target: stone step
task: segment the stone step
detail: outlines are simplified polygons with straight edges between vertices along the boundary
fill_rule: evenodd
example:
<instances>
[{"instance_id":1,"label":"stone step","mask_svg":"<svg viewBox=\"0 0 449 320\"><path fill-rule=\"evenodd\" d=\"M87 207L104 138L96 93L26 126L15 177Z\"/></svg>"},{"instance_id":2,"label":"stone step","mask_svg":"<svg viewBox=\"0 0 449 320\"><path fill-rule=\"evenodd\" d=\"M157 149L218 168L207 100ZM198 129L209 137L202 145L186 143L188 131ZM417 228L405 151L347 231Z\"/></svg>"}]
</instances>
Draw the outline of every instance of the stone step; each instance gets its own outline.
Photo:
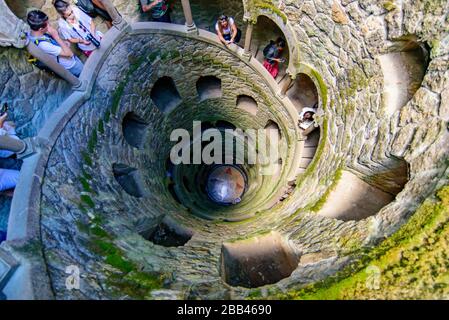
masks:
<instances>
[{"instance_id":1,"label":"stone step","mask_svg":"<svg viewBox=\"0 0 449 320\"><path fill-rule=\"evenodd\" d=\"M314 159L310 158L301 158L300 163L299 161L299 166L300 168L304 168L304 169L308 167L308 166L312 161Z\"/></svg>"},{"instance_id":2,"label":"stone step","mask_svg":"<svg viewBox=\"0 0 449 320\"><path fill-rule=\"evenodd\" d=\"M303 149L302 157L307 158L313 158L316 152L316 146L308 146Z\"/></svg>"}]
</instances>

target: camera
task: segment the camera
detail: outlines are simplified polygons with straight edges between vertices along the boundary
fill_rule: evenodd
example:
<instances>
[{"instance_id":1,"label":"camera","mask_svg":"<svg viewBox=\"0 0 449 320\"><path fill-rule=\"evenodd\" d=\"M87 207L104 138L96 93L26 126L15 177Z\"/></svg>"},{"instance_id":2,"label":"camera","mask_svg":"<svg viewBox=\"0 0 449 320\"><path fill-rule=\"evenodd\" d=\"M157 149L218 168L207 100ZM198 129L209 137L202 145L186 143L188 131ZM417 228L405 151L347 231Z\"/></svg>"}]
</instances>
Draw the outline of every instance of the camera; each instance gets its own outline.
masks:
<instances>
[{"instance_id":1,"label":"camera","mask_svg":"<svg viewBox=\"0 0 449 320\"><path fill-rule=\"evenodd\" d=\"M99 48L100 46L100 41L99 41L89 33L88 33L86 37L86 40L91 42L95 47Z\"/></svg>"}]
</instances>

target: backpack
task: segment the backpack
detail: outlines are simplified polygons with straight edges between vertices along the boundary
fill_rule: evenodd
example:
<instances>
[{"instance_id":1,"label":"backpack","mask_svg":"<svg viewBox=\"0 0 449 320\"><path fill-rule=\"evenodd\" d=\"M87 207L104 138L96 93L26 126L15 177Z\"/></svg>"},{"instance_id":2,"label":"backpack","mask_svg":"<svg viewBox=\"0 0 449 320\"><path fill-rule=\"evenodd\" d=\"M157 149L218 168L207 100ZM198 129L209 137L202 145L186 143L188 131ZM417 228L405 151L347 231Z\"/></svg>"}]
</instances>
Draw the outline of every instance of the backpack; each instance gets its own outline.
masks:
<instances>
[{"instance_id":1,"label":"backpack","mask_svg":"<svg viewBox=\"0 0 449 320\"><path fill-rule=\"evenodd\" d=\"M38 68L39 69L47 72L53 74L55 74L51 69L42 62L33 56L29 53L27 53L27 61ZM34 42L38 47L40 42L49 42L54 45L59 46L59 44L53 39L49 36L47 37L39 39L35 39ZM59 57L56 57L57 62L59 63Z\"/></svg>"},{"instance_id":2,"label":"backpack","mask_svg":"<svg viewBox=\"0 0 449 320\"><path fill-rule=\"evenodd\" d=\"M269 58L268 57L272 48L275 43L273 40L270 40L270 42L263 50L263 54L265 58Z\"/></svg>"},{"instance_id":3,"label":"backpack","mask_svg":"<svg viewBox=\"0 0 449 320\"><path fill-rule=\"evenodd\" d=\"M95 7L92 1L90 0L77 0L75 3L78 8L80 8L83 12L92 17L96 16L95 15Z\"/></svg>"}]
</instances>

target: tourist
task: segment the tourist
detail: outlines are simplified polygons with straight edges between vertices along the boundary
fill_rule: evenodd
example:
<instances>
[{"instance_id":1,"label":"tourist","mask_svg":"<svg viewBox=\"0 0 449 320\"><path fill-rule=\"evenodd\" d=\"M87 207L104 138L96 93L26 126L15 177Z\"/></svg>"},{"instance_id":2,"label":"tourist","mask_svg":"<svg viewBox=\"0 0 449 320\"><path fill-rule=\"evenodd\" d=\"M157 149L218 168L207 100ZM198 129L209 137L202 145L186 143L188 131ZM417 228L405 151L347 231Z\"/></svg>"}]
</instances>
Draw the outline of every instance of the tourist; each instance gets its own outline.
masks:
<instances>
[{"instance_id":1,"label":"tourist","mask_svg":"<svg viewBox=\"0 0 449 320\"><path fill-rule=\"evenodd\" d=\"M14 152L8 150L4 150L0 149L0 192L5 195L10 196L14 195L12 189L14 189L18 181L19 176L19 172L22 162L22 161L14 158L15 156ZM13 122L6 121L7 116L7 112L0 115L0 136L8 136L15 139L19 139L16 134L15 130L15 126Z\"/></svg>"},{"instance_id":2,"label":"tourist","mask_svg":"<svg viewBox=\"0 0 449 320\"><path fill-rule=\"evenodd\" d=\"M96 27L92 18L78 8L70 5L69 3L63 0L56 0L54 3L55 8L61 17L58 22L59 26L59 32L63 38L71 43L76 44L85 56L89 57L100 45L100 41L103 35L98 31L96 31Z\"/></svg>"},{"instance_id":3,"label":"tourist","mask_svg":"<svg viewBox=\"0 0 449 320\"><path fill-rule=\"evenodd\" d=\"M316 112L316 109L307 107L304 107L299 116L299 127L305 130L307 129L313 124L314 120L314 116Z\"/></svg>"},{"instance_id":4,"label":"tourist","mask_svg":"<svg viewBox=\"0 0 449 320\"><path fill-rule=\"evenodd\" d=\"M27 35L29 40L34 43L44 52L51 56L62 66L75 76L79 77L83 68L83 64L79 58L75 56L70 48L60 37L57 31L49 24L47 15L43 12L39 10L33 10L28 13L27 17L27 21L31 29L30 33Z\"/></svg>"},{"instance_id":5,"label":"tourist","mask_svg":"<svg viewBox=\"0 0 449 320\"><path fill-rule=\"evenodd\" d=\"M284 49L286 45L285 40L279 37L275 42L271 40L269 44L264 48L263 52L265 59L263 65L269 72L273 78L276 78L279 72L279 63L285 62L285 59L280 58Z\"/></svg>"},{"instance_id":6,"label":"tourist","mask_svg":"<svg viewBox=\"0 0 449 320\"><path fill-rule=\"evenodd\" d=\"M19 161L20 160L9 158L15 154L8 150L4 150L0 149L0 192L5 195L12 196L12 191L16 186L18 180L19 182L19 173L20 165L16 166ZM14 128L13 124L9 122L6 122L6 117L9 115L5 112L4 114L0 116L0 136L8 135L12 138L18 139Z\"/></svg>"},{"instance_id":7,"label":"tourist","mask_svg":"<svg viewBox=\"0 0 449 320\"><path fill-rule=\"evenodd\" d=\"M169 12L169 6L165 0L140 0L142 10L145 12L151 11L152 19L152 20L156 22L160 22L171 23L171 20Z\"/></svg>"},{"instance_id":8,"label":"tourist","mask_svg":"<svg viewBox=\"0 0 449 320\"><path fill-rule=\"evenodd\" d=\"M241 30L237 26L233 18L225 15L221 15L216 23L215 28L219 39L223 44L228 45L232 43L236 44L240 41L241 37Z\"/></svg>"},{"instance_id":9,"label":"tourist","mask_svg":"<svg viewBox=\"0 0 449 320\"><path fill-rule=\"evenodd\" d=\"M7 112L3 112L0 116L0 136L8 136L15 139L19 139L16 134L14 122L6 121L8 115ZM7 158L13 155L14 153L15 152L0 149L0 158Z\"/></svg>"},{"instance_id":10,"label":"tourist","mask_svg":"<svg viewBox=\"0 0 449 320\"><path fill-rule=\"evenodd\" d=\"M109 30L112 26L112 19L104 6L101 1L97 0L75 0L75 5L79 8L85 13L91 17L94 18L98 16L99 16L104 19L105 22Z\"/></svg>"}]
</instances>

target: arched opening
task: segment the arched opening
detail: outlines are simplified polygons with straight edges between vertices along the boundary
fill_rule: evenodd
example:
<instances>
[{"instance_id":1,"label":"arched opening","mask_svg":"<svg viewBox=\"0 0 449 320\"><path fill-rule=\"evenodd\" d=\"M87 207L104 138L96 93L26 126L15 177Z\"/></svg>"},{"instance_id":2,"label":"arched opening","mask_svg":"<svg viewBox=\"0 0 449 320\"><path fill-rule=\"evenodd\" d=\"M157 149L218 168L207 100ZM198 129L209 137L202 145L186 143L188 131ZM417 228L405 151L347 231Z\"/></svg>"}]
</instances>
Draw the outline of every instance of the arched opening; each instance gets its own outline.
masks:
<instances>
[{"instance_id":1,"label":"arched opening","mask_svg":"<svg viewBox=\"0 0 449 320\"><path fill-rule=\"evenodd\" d=\"M251 50L255 58L262 64L265 60L263 52L264 48L271 42L269 41L275 41L279 38L285 39L286 45L280 57L286 60L279 64L279 73L275 79L279 83L285 79L287 75L286 71L288 67L289 61L289 48L286 36L284 34L277 24L269 18L262 15L258 17L256 25L254 27L252 41L251 46Z\"/></svg>"},{"instance_id":2,"label":"arched opening","mask_svg":"<svg viewBox=\"0 0 449 320\"><path fill-rule=\"evenodd\" d=\"M147 132L148 124L147 122L133 112L129 112L124 118L122 124L122 129L125 140L132 146L139 149L142 149L144 145L146 133Z\"/></svg>"},{"instance_id":3,"label":"arched opening","mask_svg":"<svg viewBox=\"0 0 449 320\"><path fill-rule=\"evenodd\" d=\"M138 169L129 166L125 164L114 163L112 167L114 177L123 189L129 194L135 197L139 198L145 196L145 185L141 175Z\"/></svg>"},{"instance_id":4,"label":"arched opening","mask_svg":"<svg viewBox=\"0 0 449 320\"><path fill-rule=\"evenodd\" d=\"M307 75L303 73L299 73L296 78L292 83L287 91L287 95L296 108L299 114L305 107L312 108L317 108L318 104L318 92L316 87L312 79Z\"/></svg>"},{"instance_id":5,"label":"arched opening","mask_svg":"<svg viewBox=\"0 0 449 320\"><path fill-rule=\"evenodd\" d=\"M214 76L204 76L199 78L196 84L197 92L201 102L207 99L222 98L221 80L218 78Z\"/></svg>"},{"instance_id":6,"label":"arched opening","mask_svg":"<svg viewBox=\"0 0 449 320\"><path fill-rule=\"evenodd\" d=\"M253 288L275 283L291 275L298 265L299 258L285 240L277 233L272 233L246 240L223 244L221 255L221 275L225 282L233 286L240 286L248 288Z\"/></svg>"},{"instance_id":7,"label":"arched opening","mask_svg":"<svg viewBox=\"0 0 449 320\"><path fill-rule=\"evenodd\" d=\"M391 115L400 110L407 102L411 100L414 95L421 86L424 77L429 63L429 51L424 44L419 43L413 39L410 39L402 41L398 41L390 48L391 52L378 57L384 77L384 86L383 97L386 115Z\"/></svg>"},{"instance_id":8,"label":"arched opening","mask_svg":"<svg viewBox=\"0 0 449 320\"><path fill-rule=\"evenodd\" d=\"M169 113L181 104L182 100L174 82L172 78L168 77L162 77L156 81L151 91L150 95L152 100L156 106L161 112L165 113Z\"/></svg>"},{"instance_id":9,"label":"arched opening","mask_svg":"<svg viewBox=\"0 0 449 320\"><path fill-rule=\"evenodd\" d=\"M276 130L278 134L278 138L280 139L282 138L282 134L279 126L276 122L272 120L268 120L267 123L264 128L266 130Z\"/></svg>"},{"instance_id":10,"label":"arched opening","mask_svg":"<svg viewBox=\"0 0 449 320\"><path fill-rule=\"evenodd\" d=\"M217 120L215 126L218 129L229 129L236 130L236 126L233 124L227 121L223 120Z\"/></svg>"},{"instance_id":11,"label":"arched opening","mask_svg":"<svg viewBox=\"0 0 449 320\"><path fill-rule=\"evenodd\" d=\"M241 109L253 115L257 115L258 109L258 105L256 101L252 97L245 95L238 95L236 104L237 108Z\"/></svg>"},{"instance_id":12,"label":"arched opening","mask_svg":"<svg viewBox=\"0 0 449 320\"><path fill-rule=\"evenodd\" d=\"M409 178L409 167L406 161L402 159L391 159L390 163L381 170L365 175L360 176L348 171L343 171L335 187L328 197L326 202L319 212L319 215L345 221L358 221L367 218L376 214L385 206L394 200L397 194L402 191Z\"/></svg>"},{"instance_id":13,"label":"arched opening","mask_svg":"<svg viewBox=\"0 0 449 320\"><path fill-rule=\"evenodd\" d=\"M157 245L168 247L177 247L185 245L193 236L193 232L190 230L176 223L172 219L165 217L159 224L140 233L141 236L147 240Z\"/></svg>"}]
</instances>

